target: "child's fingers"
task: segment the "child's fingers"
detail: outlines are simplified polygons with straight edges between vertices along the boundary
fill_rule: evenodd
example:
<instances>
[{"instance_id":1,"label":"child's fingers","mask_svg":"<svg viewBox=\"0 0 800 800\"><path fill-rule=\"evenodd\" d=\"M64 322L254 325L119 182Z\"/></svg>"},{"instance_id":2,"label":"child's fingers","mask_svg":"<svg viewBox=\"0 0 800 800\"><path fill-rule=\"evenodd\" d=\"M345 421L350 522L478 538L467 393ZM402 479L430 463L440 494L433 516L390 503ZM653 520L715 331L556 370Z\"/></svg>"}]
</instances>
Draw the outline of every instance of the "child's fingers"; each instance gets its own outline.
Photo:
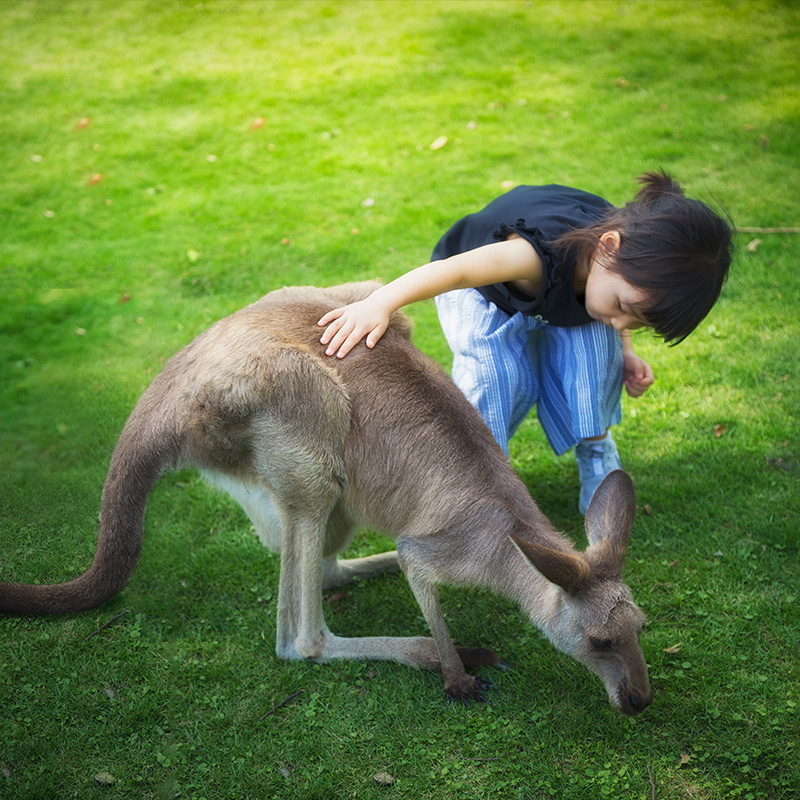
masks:
<instances>
[{"instance_id":1,"label":"child's fingers","mask_svg":"<svg viewBox=\"0 0 800 800\"><path fill-rule=\"evenodd\" d=\"M382 336L386 329L385 325L379 324L372 328L361 326L355 326L348 335L336 354L337 358L343 358L366 336L365 344L370 349L374 347L377 342Z\"/></svg>"},{"instance_id":2,"label":"child's fingers","mask_svg":"<svg viewBox=\"0 0 800 800\"><path fill-rule=\"evenodd\" d=\"M344 358L364 337L364 332L354 328L340 345L336 354L336 358ZM329 347L328 354L332 354Z\"/></svg>"},{"instance_id":3,"label":"child's fingers","mask_svg":"<svg viewBox=\"0 0 800 800\"><path fill-rule=\"evenodd\" d=\"M330 339L326 351L326 355L332 355L342 348L355 327L354 323L346 321L336 321L330 326L335 328L334 333Z\"/></svg>"},{"instance_id":4,"label":"child's fingers","mask_svg":"<svg viewBox=\"0 0 800 800\"><path fill-rule=\"evenodd\" d=\"M327 325L334 320L340 317L344 309L340 307L339 309L335 309L326 313L317 323L318 326L323 326Z\"/></svg>"},{"instance_id":5,"label":"child's fingers","mask_svg":"<svg viewBox=\"0 0 800 800\"><path fill-rule=\"evenodd\" d=\"M385 332L387 326L383 325L378 325L371 331L367 337L366 342L367 347L374 348L377 343Z\"/></svg>"},{"instance_id":6,"label":"child's fingers","mask_svg":"<svg viewBox=\"0 0 800 800\"><path fill-rule=\"evenodd\" d=\"M324 345L328 343L341 329L345 321L342 319L334 319L328 326L320 338L320 343Z\"/></svg>"}]
</instances>

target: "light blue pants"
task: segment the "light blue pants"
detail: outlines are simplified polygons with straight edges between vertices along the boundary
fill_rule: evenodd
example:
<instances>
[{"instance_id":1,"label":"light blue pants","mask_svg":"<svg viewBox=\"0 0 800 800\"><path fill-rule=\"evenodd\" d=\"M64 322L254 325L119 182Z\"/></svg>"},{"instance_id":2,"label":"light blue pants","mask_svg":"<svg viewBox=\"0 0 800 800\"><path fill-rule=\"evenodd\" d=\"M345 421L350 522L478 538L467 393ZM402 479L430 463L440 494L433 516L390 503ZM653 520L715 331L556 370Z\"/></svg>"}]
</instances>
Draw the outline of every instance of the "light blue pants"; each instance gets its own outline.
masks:
<instances>
[{"instance_id":1,"label":"light blue pants","mask_svg":"<svg viewBox=\"0 0 800 800\"><path fill-rule=\"evenodd\" d=\"M580 439L599 436L621 420L622 354L621 338L616 330L599 322L569 328L552 326L534 317L518 313L510 317L474 289L459 289L437 296L436 304L442 329L454 356L452 372L453 380L481 415L502 448L509 453L508 442L533 405L553 451L560 455L572 448Z\"/></svg>"}]
</instances>

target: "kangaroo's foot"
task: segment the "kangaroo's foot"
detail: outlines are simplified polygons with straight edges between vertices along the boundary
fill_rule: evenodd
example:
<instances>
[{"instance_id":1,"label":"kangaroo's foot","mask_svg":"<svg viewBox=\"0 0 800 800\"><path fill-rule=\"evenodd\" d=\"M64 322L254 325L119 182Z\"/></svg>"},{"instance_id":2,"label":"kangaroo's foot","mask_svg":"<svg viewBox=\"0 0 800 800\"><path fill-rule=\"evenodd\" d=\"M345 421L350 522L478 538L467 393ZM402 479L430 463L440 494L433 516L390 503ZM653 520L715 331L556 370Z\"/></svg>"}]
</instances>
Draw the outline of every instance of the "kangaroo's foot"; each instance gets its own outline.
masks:
<instances>
[{"instance_id":1,"label":"kangaroo's foot","mask_svg":"<svg viewBox=\"0 0 800 800\"><path fill-rule=\"evenodd\" d=\"M487 680L480 677L465 674L456 681L452 682L445 686L445 691L446 701L449 706L452 701L461 702L467 706L470 706L472 702L484 702L490 705L490 702L485 695L491 689L497 688Z\"/></svg>"}]
</instances>

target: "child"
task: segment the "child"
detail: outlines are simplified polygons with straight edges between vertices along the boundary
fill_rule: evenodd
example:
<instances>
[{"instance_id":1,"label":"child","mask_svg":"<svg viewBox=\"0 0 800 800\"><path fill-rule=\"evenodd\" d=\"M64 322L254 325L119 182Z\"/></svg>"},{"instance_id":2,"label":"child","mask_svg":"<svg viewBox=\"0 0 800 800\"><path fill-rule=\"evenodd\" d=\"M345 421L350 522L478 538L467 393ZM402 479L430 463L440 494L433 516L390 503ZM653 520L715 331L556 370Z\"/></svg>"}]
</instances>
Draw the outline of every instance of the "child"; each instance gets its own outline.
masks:
<instances>
[{"instance_id":1,"label":"child","mask_svg":"<svg viewBox=\"0 0 800 800\"><path fill-rule=\"evenodd\" d=\"M452 378L482 416L501 447L508 453L508 441L533 405L552 448L559 456L574 446L581 484L579 511L583 515L602 478L621 463L610 429L621 420L621 387L635 398L645 393L654 380L650 366L634 352L630 330L651 326L666 342L679 343L699 324L719 297L733 254L730 226L701 202L686 198L678 183L663 171L640 176L642 187L632 202L618 209L596 195L561 186L519 186L457 222L435 246L431 263L406 273L361 301L327 313L319 322L327 354L343 357L363 338L372 349L386 330L391 312L414 301L435 297L441 325L454 355Z\"/></svg>"}]
</instances>

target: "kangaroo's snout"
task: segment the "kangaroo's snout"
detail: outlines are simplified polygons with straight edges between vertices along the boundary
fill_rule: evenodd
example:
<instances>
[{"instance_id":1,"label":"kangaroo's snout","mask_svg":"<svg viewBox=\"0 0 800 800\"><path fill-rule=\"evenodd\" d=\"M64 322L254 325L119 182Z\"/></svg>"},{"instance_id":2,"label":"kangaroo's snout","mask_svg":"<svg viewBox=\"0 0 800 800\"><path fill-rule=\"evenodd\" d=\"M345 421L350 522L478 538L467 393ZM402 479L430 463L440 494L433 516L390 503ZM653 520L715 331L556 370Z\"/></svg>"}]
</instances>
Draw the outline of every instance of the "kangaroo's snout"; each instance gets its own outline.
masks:
<instances>
[{"instance_id":1,"label":"kangaroo's snout","mask_svg":"<svg viewBox=\"0 0 800 800\"><path fill-rule=\"evenodd\" d=\"M617 696L617 704L621 711L627 715L631 716L635 716L642 712L652 703L653 697L651 689L645 694L623 691Z\"/></svg>"}]
</instances>

